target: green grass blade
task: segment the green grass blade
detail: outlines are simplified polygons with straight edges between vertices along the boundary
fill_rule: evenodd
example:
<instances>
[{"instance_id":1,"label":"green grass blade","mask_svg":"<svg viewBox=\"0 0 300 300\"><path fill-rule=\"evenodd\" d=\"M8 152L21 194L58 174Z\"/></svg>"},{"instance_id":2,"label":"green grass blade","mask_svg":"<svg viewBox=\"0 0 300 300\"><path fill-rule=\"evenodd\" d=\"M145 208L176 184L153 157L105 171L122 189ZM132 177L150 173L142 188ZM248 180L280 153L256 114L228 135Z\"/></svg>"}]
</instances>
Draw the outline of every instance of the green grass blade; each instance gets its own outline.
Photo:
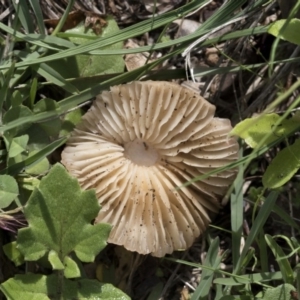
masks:
<instances>
[{"instance_id":1,"label":"green grass blade","mask_svg":"<svg viewBox=\"0 0 300 300\"><path fill-rule=\"evenodd\" d=\"M222 300L253 300L253 297L252 296L238 295L232 295L228 296L230 295L226 296L228 295L224 296L221 298L219 299Z\"/></svg>"},{"instance_id":2,"label":"green grass blade","mask_svg":"<svg viewBox=\"0 0 300 300\"><path fill-rule=\"evenodd\" d=\"M268 253L268 249L264 236L264 231L262 228L260 232L258 235L257 242L259 249L259 253L261 268L262 271L265 272L269 271L269 262ZM274 205L273 210L275 206L276 205Z\"/></svg>"},{"instance_id":3,"label":"green grass blade","mask_svg":"<svg viewBox=\"0 0 300 300\"><path fill-rule=\"evenodd\" d=\"M27 33L31 33L34 32L34 27L32 17L29 12L29 8L27 4L27 1L12 1L13 4L16 12L16 14L22 25Z\"/></svg>"},{"instance_id":4,"label":"green grass blade","mask_svg":"<svg viewBox=\"0 0 300 300\"><path fill-rule=\"evenodd\" d=\"M202 272L201 276L201 280L198 286L192 296L190 300L204 299L208 297L215 272L213 270L203 269ZM215 238L212 242L208 250L204 263L204 265L212 268L213 269L218 269L222 259L222 256L219 255L219 238Z\"/></svg>"},{"instance_id":5,"label":"green grass blade","mask_svg":"<svg viewBox=\"0 0 300 300\"><path fill-rule=\"evenodd\" d=\"M288 283L293 284L294 280L294 276L293 271L289 262L285 254L282 249L277 243L271 235L266 234L265 237L266 241L268 245L272 251L275 257L281 271L284 283Z\"/></svg>"},{"instance_id":6,"label":"green grass blade","mask_svg":"<svg viewBox=\"0 0 300 300\"><path fill-rule=\"evenodd\" d=\"M241 275L239 277L231 278L218 278L214 279L213 283L216 284L220 284L226 286L235 286L247 284L251 284L257 282L270 282L276 280L282 280L283 277L281 272L279 271L277 272L263 272L251 274Z\"/></svg>"},{"instance_id":7,"label":"green grass blade","mask_svg":"<svg viewBox=\"0 0 300 300\"><path fill-rule=\"evenodd\" d=\"M275 205L273 209L273 210L284 222L285 223L290 226L300 231L300 226L291 218L290 214L285 211L281 208L279 206Z\"/></svg>"},{"instance_id":8,"label":"green grass blade","mask_svg":"<svg viewBox=\"0 0 300 300\"><path fill-rule=\"evenodd\" d=\"M29 0L29 2L34 12L36 18L37 24L39 31L40 34L46 34L46 31L43 19L43 16L39 1L40 0Z\"/></svg>"},{"instance_id":9,"label":"green grass blade","mask_svg":"<svg viewBox=\"0 0 300 300\"><path fill-rule=\"evenodd\" d=\"M225 23L232 18L232 14L242 6L247 0L237 0L235 1L229 1L219 9L204 23L199 27L198 31L207 29L211 29Z\"/></svg>"},{"instance_id":10,"label":"green grass blade","mask_svg":"<svg viewBox=\"0 0 300 300\"><path fill-rule=\"evenodd\" d=\"M4 104L7 100L7 96L9 95L9 91L10 87L9 85L10 81L13 76L15 69L14 65L16 64L12 63L10 69L6 72L1 74L3 77L3 83L1 87L0 88L0 107L1 111Z\"/></svg>"},{"instance_id":11,"label":"green grass blade","mask_svg":"<svg viewBox=\"0 0 300 300\"><path fill-rule=\"evenodd\" d=\"M28 34L22 39L20 40L24 40L27 42L32 43L33 41L40 42L44 43L44 47L51 50L51 49L55 49L58 50L61 48L69 49L70 48L75 47L75 44L74 44L70 41L69 40L54 36L45 35L41 34Z\"/></svg>"},{"instance_id":12,"label":"green grass blade","mask_svg":"<svg viewBox=\"0 0 300 300\"><path fill-rule=\"evenodd\" d=\"M69 0L68 4L64 12L57 25L54 29L51 35L55 36L63 27L73 6L74 6L75 0Z\"/></svg>"},{"instance_id":13,"label":"green grass blade","mask_svg":"<svg viewBox=\"0 0 300 300\"><path fill-rule=\"evenodd\" d=\"M60 51L60 49L56 47L51 46L41 41L37 38L37 35L33 35L34 39L33 37L32 39L32 35L26 35L17 31L16 31L12 28L7 26L4 24L0 22L0 29L1 29L9 34L10 34L16 37L17 39L26 41L27 42L31 44L39 46L52 50Z\"/></svg>"},{"instance_id":14,"label":"green grass blade","mask_svg":"<svg viewBox=\"0 0 300 300\"><path fill-rule=\"evenodd\" d=\"M37 70L38 73L43 77L49 81L64 89L66 91L72 94L78 94L79 92L76 87L71 84L71 83L67 81L56 71L52 68L46 64L42 63L43 64L40 64Z\"/></svg>"},{"instance_id":15,"label":"green grass blade","mask_svg":"<svg viewBox=\"0 0 300 300\"><path fill-rule=\"evenodd\" d=\"M219 268L215 269L213 267L190 262L179 259L169 258L171 257L166 257L163 259L177 263L180 263L191 267L200 268L204 270L206 270L214 272L217 274L223 274L221 275L228 277L226 278L217 278L212 282L218 284L225 283L223 284L227 286L228 287L236 285L251 284L250 283L258 284L263 286L267 286L262 282L265 281L271 281L279 276L277 273L259 273L257 276L259 277L253 277L251 276L255 274L243 275L238 275L231 273L225 271ZM224 281L222 280L227 280L229 281ZM258 278L258 280L255 279ZM280 279L283 277L279 278Z\"/></svg>"},{"instance_id":16,"label":"green grass blade","mask_svg":"<svg viewBox=\"0 0 300 300\"><path fill-rule=\"evenodd\" d=\"M238 274L240 272L242 265L242 263L249 249L252 244L257 238L259 233L263 227L274 206L278 196L278 192L274 191L272 191L268 196L261 207L257 216L253 224L248 237L247 238L244 247L237 263L234 267L234 274Z\"/></svg>"},{"instance_id":17,"label":"green grass blade","mask_svg":"<svg viewBox=\"0 0 300 300\"><path fill-rule=\"evenodd\" d=\"M34 77L31 84L29 95L29 105L30 109L32 109L35 101L38 85L38 82L36 77Z\"/></svg>"},{"instance_id":18,"label":"green grass blade","mask_svg":"<svg viewBox=\"0 0 300 300\"><path fill-rule=\"evenodd\" d=\"M243 220L243 202L244 204L243 195L243 182L244 168L242 164L241 164L236 178L234 182L234 191L231 195L231 219L232 241L232 253L233 265L236 265L240 255L241 240L242 236ZM241 148L239 152L239 156L242 157L243 149Z\"/></svg>"}]
</instances>

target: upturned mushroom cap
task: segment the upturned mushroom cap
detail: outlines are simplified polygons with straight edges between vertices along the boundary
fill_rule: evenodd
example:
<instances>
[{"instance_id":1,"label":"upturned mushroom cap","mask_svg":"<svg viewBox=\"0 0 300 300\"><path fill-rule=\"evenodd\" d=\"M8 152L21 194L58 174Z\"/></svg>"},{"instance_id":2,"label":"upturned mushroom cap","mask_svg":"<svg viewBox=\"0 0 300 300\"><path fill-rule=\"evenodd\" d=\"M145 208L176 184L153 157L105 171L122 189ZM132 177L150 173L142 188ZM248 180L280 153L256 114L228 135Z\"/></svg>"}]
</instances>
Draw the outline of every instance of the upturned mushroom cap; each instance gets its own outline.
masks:
<instances>
[{"instance_id":1,"label":"upturned mushroom cap","mask_svg":"<svg viewBox=\"0 0 300 300\"><path fill-rule=\"evenodd\" d=\"M237 159L238 144L234 138L229 138L228 134L232 127L229 120L214 118L215 107L196 93L173 83L146 81L115 86L99 95L72 134L62 154L62 162L73 176L77 177L83 189L94 188L102 208L95 222L106 222L114 225L108 241L115 244L122 245L129 250L161 257L176 250L188 248L206 228L210 221L210 213L219 211L220 199L235 178L236 170L228 170L196 182L185 188L175 189L195 177L223 166Z\"/></svg>"}]
</instances>

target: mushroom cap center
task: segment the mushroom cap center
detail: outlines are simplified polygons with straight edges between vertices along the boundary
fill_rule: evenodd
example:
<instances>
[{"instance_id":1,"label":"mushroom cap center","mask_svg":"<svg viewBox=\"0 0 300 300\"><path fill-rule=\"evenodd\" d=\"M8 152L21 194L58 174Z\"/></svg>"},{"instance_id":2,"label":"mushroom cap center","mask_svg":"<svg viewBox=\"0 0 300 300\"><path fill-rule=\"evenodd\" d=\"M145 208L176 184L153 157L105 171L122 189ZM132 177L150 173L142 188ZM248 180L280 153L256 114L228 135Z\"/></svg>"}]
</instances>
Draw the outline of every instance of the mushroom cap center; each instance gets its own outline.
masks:
<instances>
[{"instance_id":1,"label":"mushroom cap center","mask_svg":"<svg viewBox=\"0 0 300 300\"><path fill-rule=\"evenodd\" d=\"M141 166L147 166L147 167L155 165L159 158L159 155L156 149L151 146L144 141L136 139L136 140L128 142L124 145L124 150L125 148L124 154L126 158L130 160L134 163Z\"/></svg>"}]
</instances>

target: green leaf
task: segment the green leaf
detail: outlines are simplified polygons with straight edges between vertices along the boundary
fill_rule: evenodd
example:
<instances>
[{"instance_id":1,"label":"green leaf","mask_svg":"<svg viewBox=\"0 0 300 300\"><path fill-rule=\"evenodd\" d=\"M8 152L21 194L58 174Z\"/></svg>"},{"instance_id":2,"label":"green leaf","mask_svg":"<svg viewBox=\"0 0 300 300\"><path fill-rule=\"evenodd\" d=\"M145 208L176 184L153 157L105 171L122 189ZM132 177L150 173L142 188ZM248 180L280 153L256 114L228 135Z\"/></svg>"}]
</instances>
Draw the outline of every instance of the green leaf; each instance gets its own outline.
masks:
<instances>
[{"instance_id":1,"label":"green leaf","mask_svg":"<svg viewBox=\"0 0 300 300\"><path fill-rule=\"evenodd\" d=\"M90 55L77 55L64 59L51 62L48 64L65 78L72 78L92 76L98 74L104 74L119 73L124 71L124 61L121 55L108 56ZM74 28L66 31L65 33L70 35L69 40L74 43L82 45L91 41L90 37L98 38L107 36L119 31L118 25L114 19L110 17L111 18L107 18L107 26L103 28L101 33L98 37L91 28L87 29L82 22ZM102 49L108 50L123 49L123 42L118 42ZM81 37L74 37L74 35L78 35Z\"/></svg>"},{"instance_id":2,"label":"green leaf","mask_svg":"<svg viewBox=\"0 0 300 300\"><path fill-rule=\"evenodd\" d=\"M33 111L34 113L38 113L46 111L56 110L58 107L58 106L57 102L53 100L48 98L46 98L39 100L34 106Z\"/></svg>"},{"instance_id":3,"label":"green leaf","mask_svg":"<svg viewBox=\"0 0 300 300\"><path fill-rule=\"evenodd\" d=\"M25 168L26 173L32 175L39 175L44 173L48 171L50 167L50 164L47 158L45 157L40 161L32 166ZM36 150L32 150L34 151L31 151L29 157L34 155L38 153L40 151Z\"/></svg>"},{"instance_id":4,"label":"green leaf","mask_svg":"<svg viewBox=\"0 0 300 300\"><path fill-rule=\"evenodd\" d=\"M267 300L279 300L283 299L286 300L290 300L294 299L291 296L291 291L296 291L296 289L293 285L289 284L284 284L280 285L275 288L273 288L267 289L262 299Z\"/></svg>"},{"instance_id":5,"label":"green leaf","mask_svg":"<svg viewBox=\"0 0 300 300\"><path fill-rule=\"evenodd\" d=\"M34 124L24 132L29 135L29 140L28 144L27 149L29 152L29 156L34 154L30 153L35 150L40 150L42 149L50 143L50 139L48 135L46 133L39 125Z\"/></svg>"},{"instance_id":6,"label":"green leaf","mask_svg":"<svg viewBox=\"0 0 300 300\"><path fill-rule=\"evenodd\" d=\"M236 135L245 140L248 145L253 148L257 147L258 145L263 146L267 145L283 136L287 136L287 135L295 130L299 125L299 120L296 118L292 118L285 120L283 119L280 123L281 116L274 114L267 114L257 117L249 118L244 120L236 125L231 132L232 135Z\"/></svg>"},{"instance_id":7,"label":"green leaf","mask_svg":"<svg viewBox=\"0 0 300 300\"><path fill-rule=\"evenodd\" d=\"M80 270L77 264L71 257L67 256L66 256L64 260L65 271L64 274L66 278L77 278L81 276Z\"/></svg>"},{"instance_id":8,"label":"green leaf","mask_svg":"<svg viewBox=\"0 0 300 300\"><path fill-rule=\"evenodd\" d=\"M40 181L40 180L34 177L27 178L25 177L21 177L17 179L20 187L27 190L32 191L39 185Z\"/></svg>"},{"instance_id":9,"label":"green leaf","mask_svg":"<svg viewBox=\"0 0 300 300\"><path fill-rule=\"evenodd\" d=\"M59 137L61 137L69 135L70 132L73 131L74 127L80 122L84 112L83 110L79 108L66 114L63 121L61 129L59 133Z\"/></svg>"},{"instance_id":10,"label":"green leaf","mask_svg":"<svg viewBox=\"0 0 300 300\"><path fill-rule=\"evenodd\" d=\"M7 111L4 115L3 120L3 124L10 123L8 122L14 121L23 117L32 117L33 114L29 108L25 106L19 105L21 106L13 107ZM20 126L18 126L11 130L5 132L5 136L7 136L12 137L16 135L18 131L24 130L30 126L30 123L26 123L28 124L23 124Z\"/></svg>"},{"instance_id":11,"label":"green leaf","mask_svg":"<svg viewBox=\"0 0 300 300\"><path fill-rule=\"evenodd\" d=\"M52 169L41 181L38 188L34 190L24 210L29 227L25 228L19 230L17 240L19 249L24 255L26 260L31 261L37 260L51 250L57 252L61 261L74 250L78 258L84 262L92 262L97 254L106 246L106 240L110 232L111 226L107 224L102 224L90 225L91 221L97 216L100 207L96 198L94 190L81 191L78 181L69 175L62 165L56 164Z\"/></svg>"},{"instance_id":12,"label":"green leaf","mask_svg":"<svg viewBox=\"0 0 300 300\"><path fill-rule=\"evenodd\" d=\"M13 261L16 266L19 266L23 264L24 262L24 257L21 253L17 248L17 245L15 241L10 243L9 243L3 246L3 250L6 256L12 261Z\"/></svg>"},{"instance_id":13,"label":"green leaf","mask_svg":"<svg viewBox=\"0 0 300 300\"><path fill-rule=\"evenodd\" d=\"M32 274L28 275L17 275L13 278L8 280L1 285L1 291L4 293L8 300L15 300L20 299L20 295L22 295L22 300L44 300L57 299L68 300L72 299L89 300L97 299L102 300L131 300L128 296L121 291L109 284L103 284L95 280L84 279L78 280L70 280L64 279L62 283L57 273L49 276Z\"/></svg>"},{"instance_id":14,"label":"green leaf","mask_svg":"<svg viewBox=\"0 0 300 300\"><path fill-rule=\"evenodd\" d=\"M7 167L1 170L0 169L0 174L6 174L6 173L15 175L25 168L33 165L37 163L50 154L56 149L66 143L66 138L61 138L54 141L43 148L35 154L26 158L22 161L13 165Z\"/></svg>"},{"instance_id":15,"label":"green leaf","mask_svg":"<svg viewBox=\"0 0 300 300\"><path fill-rule=\"evenodd\" d=\"M28 134L13 138L8 151L8 157L11 158L15 157L20 154L24 152L26 152L26 148L29 138Z\"/></svg>"},{"instance_id":16,"label":"green leaf","mask_svg":"<svg viewBox=\"0 0 300 300\"><path fill-rule=\"evenodd\" d=\"M156 300L162 298L160 297L163 292L164 288L164 283L162 282L158 282L160 283L157 283L151 291L148 297L147 296L147 300Z\"/></svg>"},{"instance_id":17,"label":"green leaf","mask_svg":"<svg viewBox=\"0 0 300 300\"><path fill-rule=\"evenodd\" d=\"M11 103L12 107L16 107L20 105L21 105L21 104L23 101L24 100L20 92L20 91L17 90L13 92L11 99Z\"/></svg>"},{"instance_id":18,"label":"green leaf","mask_svg":"<svg viewBox=\"0 0 300 300\"><path fill-rule=\"evenodd\" d=\"M34 177L27 178L22 176L18 178L19 190L19 195L17 199L14 201L16 202L18 206L25 206L34 188L38 186L40 182L40 180Z\"/></svg>"},{"instance_id":19,"label":"green leaf","mask_svg":"<svg viewBox=\"0 0 300 300\"><path fill-rule=\"evenodd\" d=\"M10 205L11 204L13 200L15 200L19 193L19 191L18 186L16 181L12 176L8 175L0 175L0 208L4 208Z\"/></svg>"},{"instance_id":20,"label":"green leaf","mask_svg":"<svg viewBox=\"0 0 300 300\"><path fill-rule=\"evenodd\" d=\"M300 166L300 140L298 139L294 144L285 148L279 152L276 156L271 162L263 176L262 181L264 187L274 189L279 187L283 185L291 179L293 175L297 172Z\"/></svg>"},{"instance_id":21,"label":"green leaf","mask_svg":"<svg viewBox=\"0 0 300 300\"><path fill-rule=\"evenodd\" d=\"M48 254L48 260L50 263L54 271L55 270L63 270L64 268L64 266L59 257L57 253L53 250L51 250Z\"/></svg>"},{"instance_id":22,"label":"green leaf","mask_svg":"<svg viewBox=\"0 0 300 300\"><path fill-rule=\"evenodd\" d=\"M39 122L39 126L46 132L48 136L57 136L61 127L61 121L59 117L55 117L57 118L53 118L50 120L42 122ZM55 111L58 107L57 102L51 99L45 98L46 99L42 99L35 104L33 110L34 113L37 114L43 112L51 111Z\"/></svg>"},{"instance_id":23,"label":"green leaf","mask_svg":"<svg viewBox=\"0 0 300 300\"><path fill-rule=\"evenodd\" d=\"M274 35L275 37L279 37L290 42L295 44L300 45L300 38L299 34L300 26L300 20L298 19L291 19L287 24L287 20L283 19L284 20L279 20L273 23L268 30L268 33Z\"/></svg>"},{"instance_id":24,"label":"green leaf","mask_svg":"<svg viewBox=\"0 0 300 300\"><path fill-rule=\"evenodd\" d=\"M13 153L13 157L8 157L7 166L14 167L18 163L20 163L26 159L32 157L38 153L42 149L47 146L50 142L49 138L43 129L38 125L32 125L23 132L27 134L21 137L14 138L11 143L10 149L14 150ZM48 160L45 156L43 159L27 169L27 174L38 175L45 172L49 169L49 164ZM29 141L27 140L29 135ZM5 141L8 143L10 141Z\"/></svg>"}]
</instances>

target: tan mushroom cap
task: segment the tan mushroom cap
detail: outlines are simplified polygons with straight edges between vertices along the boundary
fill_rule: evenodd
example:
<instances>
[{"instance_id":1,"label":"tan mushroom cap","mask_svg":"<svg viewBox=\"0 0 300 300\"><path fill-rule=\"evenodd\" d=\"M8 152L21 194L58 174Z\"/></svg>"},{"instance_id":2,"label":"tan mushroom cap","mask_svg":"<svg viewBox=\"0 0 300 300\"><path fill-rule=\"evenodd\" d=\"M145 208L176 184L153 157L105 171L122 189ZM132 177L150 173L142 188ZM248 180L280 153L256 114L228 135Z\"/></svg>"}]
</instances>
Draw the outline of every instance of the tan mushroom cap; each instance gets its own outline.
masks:
<instances>
[{"instance_id":1,"label":"tan mushroom cap","mask_svg":"<svg viewBox=\"0 0 300 300\"><path fill-rule=\"evenodd\" d=\"M188 248L205 229L210 221L210 212L218 212L220 198L235 178L236 170L228 170L194 183L187 188L175 189L179 186L195 177L237 160L238 144L234 138L229 138L228 134L232 127L229 120L214 118L215 107L196 93L173 83L146 81L115 86L99 95L72 134L62 154L62 162L73 176L77 177L83 189L94 188L102 208L95 222L106 222L114 225L108 241L115 244L122 245L129 250L161 257L176 250Z\"/></svg>"}]
</instances>

